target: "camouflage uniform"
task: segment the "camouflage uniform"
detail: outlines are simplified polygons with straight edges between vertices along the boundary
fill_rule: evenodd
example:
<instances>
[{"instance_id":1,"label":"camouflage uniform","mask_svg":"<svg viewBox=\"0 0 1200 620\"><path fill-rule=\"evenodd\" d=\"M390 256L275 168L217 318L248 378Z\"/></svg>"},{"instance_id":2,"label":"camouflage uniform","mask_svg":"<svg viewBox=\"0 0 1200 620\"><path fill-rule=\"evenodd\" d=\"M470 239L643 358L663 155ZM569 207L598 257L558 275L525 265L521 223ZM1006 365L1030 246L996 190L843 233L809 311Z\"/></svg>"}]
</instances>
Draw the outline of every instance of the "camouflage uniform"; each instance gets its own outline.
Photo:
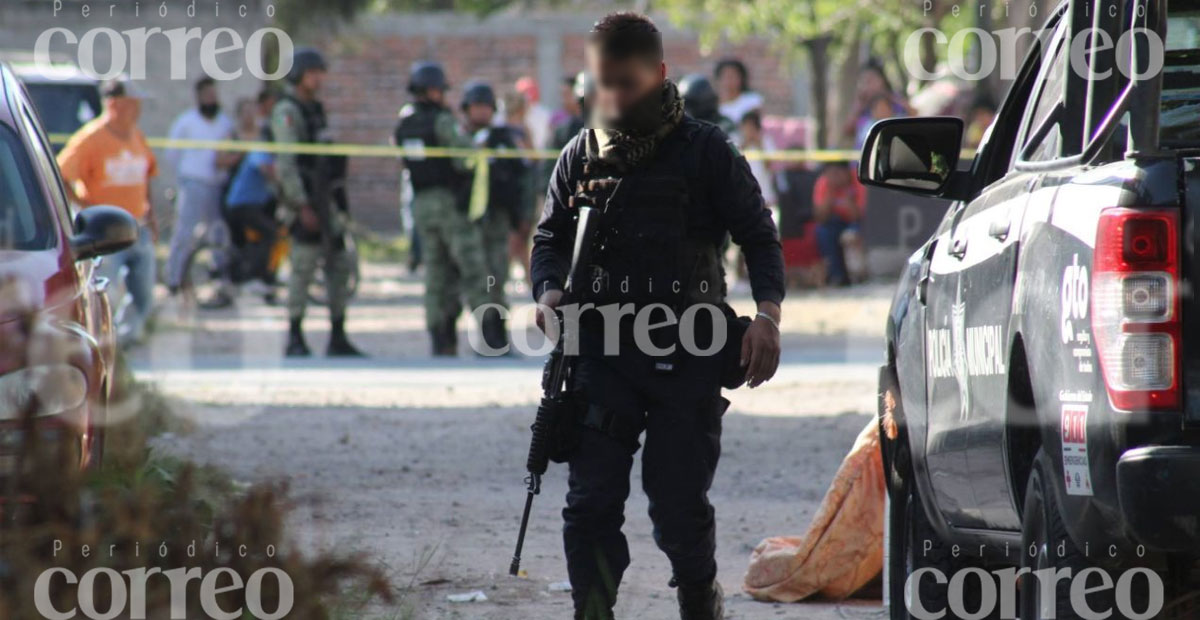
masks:
<instances>
[{"instance_id":1,"label":"camouflage uniform","mask_svg":"<svg viewBox=\"0 0 1200 620\"><path fill-rule=\"evenodd\" d=\"M425 264L425 321L431 333L453 329L462 308L461 298L465 297L468 307L474 308L491 303L505 305L505 298L501 284L489 285L489 271L482 229L468 218L464 197L471 184L468 163L461 159L450 159L450 164L456 173L454 185L436 185L413 189L412 210L422 245L423 260ZM443 107L432 120L435 143L424 146L471 148L473 144L470 138L461 133L453 114ZM418 113L418 106L431 106L426 103L409 104L400 111L401 121ZM406 140L397 129L397 144L405 145ZM410 173L416 175L409 160Z\"/></svg>"},{"instance_id":2,"label":"camouflage uniform","mask_svg":"<svg viewBox=\"0 0 1200 620\"><path fill-rule=\"evenodd\" d=\"M348 298L348 281L352 272L354 258L345 248L346 214L335 203L332 193L333 179L324 179L330 195L325 197L324 230L314 233L303 230L297 220L293 222L290 260L292 272L288 285L287 307L290 320L301 320L305 315L309 289L319 263L323 261L328 292L328 304L331 317L344 317ZM294 98L294 91L289 89L286 95L275 105L272 113L271 128L275 141L282 144L297 143L313 143L327 141L313 121L314 114L319 114L321 126L324 119L319 103L304 104ZM294 221L302 205L315 206L311 190L312 180L306 180L306 175L327 174L322 166L315 164L316 157L281 152L276 158L276 172L278 180L280 201ZM306 114L305 105L313 107Z\"/></svg>"},{"instance_id":3,"label":"camouflage uniform","mask_svg":"<svg viewBox=\"0 0 1200 620\"><path fill-rule=\"evenodd\" d=\"M511 233L519 228L522 221L528 220L533 201L531 181L533 177L530 163L520 158L490 158L488 197L486 211L478 223L482 231L488 272L495 276L497 285L502 286L508 279L510 261L508 241ZM481 148L501 151L517 148L517 129L507 126L490 126L475 132L475 144Z\"/></svg>"}]
</instances>

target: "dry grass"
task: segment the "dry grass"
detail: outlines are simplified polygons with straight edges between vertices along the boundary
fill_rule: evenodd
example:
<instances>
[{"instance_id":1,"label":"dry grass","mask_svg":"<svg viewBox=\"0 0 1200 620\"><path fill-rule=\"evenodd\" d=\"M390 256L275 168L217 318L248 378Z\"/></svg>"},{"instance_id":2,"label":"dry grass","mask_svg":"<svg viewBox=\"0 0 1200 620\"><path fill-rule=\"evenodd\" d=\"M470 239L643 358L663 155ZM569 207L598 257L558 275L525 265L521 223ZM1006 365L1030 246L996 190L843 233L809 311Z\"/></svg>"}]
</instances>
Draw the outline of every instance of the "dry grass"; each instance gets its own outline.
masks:
<instances>
[{"instance_id":1,"label":"dry grass","mask_svg":"<svg viewBox=\"0 0 1200 620\"><path fill-rule=\"evenodd\" d=\"M325 554L308 557L290 545L284 524L287 510L286 488L264 484L241 491L218 470L193 466L153 454L145 441L156 433L180 429L163 397L124 381L119 391L123 399L137 397L137 414L119 426L108 427L105 466L89 473L77 468L79 436L69 433L47 442L34 429L32 416L23 416L24 436L15 474L4 480L0 531L0 618L40 618L33 596L38 578L50 569L66 569L79 578L92 569L147 570L146 593L147 617L172 617L172 582L155 570L199 569L202 576L223 567L233 570L244 582L260 569L279 569L291 580L294 602L288 618L311 619L358 617L351 609L363 609L374 600L393 601L393 590L382 572L361 556ZM80 605L80 590L58 576L48 594L56 609L68 610ZM187 581L183 617L211 617L202 607L201 579ZM240 588L216 596L222 610L247 609L246 589ZM274 577L263 580L263 610L278 609L280 592ZM107 610L112 602L106 577L98 578L95 589L95 609Z\"/></svg>"}]
</instances>

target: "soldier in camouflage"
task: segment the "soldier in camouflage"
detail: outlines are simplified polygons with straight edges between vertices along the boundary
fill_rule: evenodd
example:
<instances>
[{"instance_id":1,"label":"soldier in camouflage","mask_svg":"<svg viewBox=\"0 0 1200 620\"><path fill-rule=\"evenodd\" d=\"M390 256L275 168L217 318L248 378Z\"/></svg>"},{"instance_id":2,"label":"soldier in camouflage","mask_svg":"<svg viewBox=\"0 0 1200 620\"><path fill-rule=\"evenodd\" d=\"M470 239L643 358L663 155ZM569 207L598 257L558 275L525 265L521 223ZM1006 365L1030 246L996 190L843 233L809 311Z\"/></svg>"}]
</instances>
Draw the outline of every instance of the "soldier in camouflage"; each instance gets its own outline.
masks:
<instances>
[{"instance_id":1,"label":"soldier in camouflage","mask_svg":"<svg viewBox=\"0 0 1200 620\"><path fill-rule=\"evenodd\" d=\"M480 322L484 342L492 352L507 351L507 337L503 316L498 308L504 307L503 277L488 270L481 229L468 215L471 187L470 162L460 158L410 156L402 160L410 175L413 189L412 210L421 242L425 273L425 314L434 356L453 356L457 354L456 321L461 312L463 296L471 309L487 307ZM394 137L396 145L414 149L432 147L473 148L473 141L461 132L453 113L444 103L448 86L442 68L434 63L421 62L414 65L410 77L409 90L415 100L402 108Z\"/></svg>"},{"instance_id":2,"label":"soldier in camouflage","mask_svg":"<svg viewBox=\"0 0 1200 620\"><path fill-rule=\"evenodd\" d=\"M277 156L276 169L279 185L279 200L292 219L290 230L292 238L290 259L292 271L288 286L287 304L290 324L286 355L292 358L311 355L301 330L310 288L318 266L323 264L326 280L331 327L327 356L360 357L364 355L348 339L345 330L348 283L353 267L353 255L347 251L346 236L347 211L344 192L335 191L345 166L331 157L305 154L282 153ZM324 109L317 97L326 71L326 64L320 53L310 48L296 48L284 95L274 107L270 126L275 141L282 144L299 144L328 142Z\"/></svg>"},{"instance_id":3,"label":"soldier in camouflage","mask_svg":"<svg viewBox=\"0 0 1200 620\"><path fill-rule=\"evenodd\" d=\"M528 205L533 202L527 191L531 165L521 157L498 157L489 159L489 179L486 211L478 222L482 231L488 272L496 276L498 285L503 285L509 273L509 238L527 217ZM472 82L465 87L461 104L466 129L477 146L494 151L514 150L519 148L523 128L495 122L497 103L494 90L486 82Z\"/></svg>"}]
</instances>

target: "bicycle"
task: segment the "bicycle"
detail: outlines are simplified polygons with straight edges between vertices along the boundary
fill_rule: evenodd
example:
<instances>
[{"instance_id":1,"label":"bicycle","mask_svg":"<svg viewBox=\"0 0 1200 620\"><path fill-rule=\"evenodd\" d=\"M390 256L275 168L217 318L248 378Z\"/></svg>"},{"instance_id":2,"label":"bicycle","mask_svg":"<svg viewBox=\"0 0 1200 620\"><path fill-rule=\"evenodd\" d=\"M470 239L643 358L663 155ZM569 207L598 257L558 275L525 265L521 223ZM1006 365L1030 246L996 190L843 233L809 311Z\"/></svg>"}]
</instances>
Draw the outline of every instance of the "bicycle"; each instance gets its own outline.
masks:
<instances>
[{"instance_id":1,"label":"bicycle","mask_svg":"<svg viewBox=\"0 0 1200 620\"><path fill-rule=\"evenodd\" d=\"M237 248L230 252L224 268L219 263L218 257L221 250L203 228L198 230L192 252L187 256L180 292L202 306L218 300L227 282L247 281L245 277L234 271L239 262ZM273 275L274 286L283 286L286 282L285 267L291 241L286 227L281 226L268 258L266 273ZM345 242L352 259L352 268L348 284L348 298L354 298L361 280L358 250L353 235L347 233ZM309 291L309 300L315 304L326 305L328 298L323 267L319 264ZM258 241L260 237L256 231L248 229L244 233L247 244Z\"/></svg>"}]
</instances>

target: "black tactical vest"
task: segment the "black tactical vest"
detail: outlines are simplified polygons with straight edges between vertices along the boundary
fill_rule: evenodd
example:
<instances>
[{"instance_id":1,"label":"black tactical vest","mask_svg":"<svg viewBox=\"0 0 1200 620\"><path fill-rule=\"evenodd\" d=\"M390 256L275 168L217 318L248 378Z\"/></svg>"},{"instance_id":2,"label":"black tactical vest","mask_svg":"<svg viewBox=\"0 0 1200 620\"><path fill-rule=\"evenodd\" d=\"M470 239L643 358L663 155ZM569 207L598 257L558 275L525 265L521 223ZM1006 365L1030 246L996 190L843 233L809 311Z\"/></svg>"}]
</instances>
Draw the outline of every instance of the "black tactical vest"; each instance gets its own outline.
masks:
<instances>
[{"instance_id":1,"label":"black tactical vest","mask_svg":"<svg viewBox=\"0 0 1200 620\"><path fill-rule=\"evenodd\" d=\"M524 159L511 157L499 157L491 160L489 167L489 197L488 212L510 218L515 224L527 207L524 203L526 176L529 172L530 166ZM482 147L493 150L501 150L516 149L518 145L512 129L508 127L489 127L482 143Z\"/></svg>"},{"instance_id":2,"label":"black tactical vest","mask_svg":"<svg viewBox=\"0 0 1200 620\"><path fill-rule=\"evenodd\" d=\"M305 129L306 143L318 143L329 142L327 131L327 119L322 104L318 101L304 102L290 95L284 95L283 99L289 101L300 110ZM296 159L297 165L306 181L321 168L322 156L311 154L297 154Z\"/></svg>"},{"instance_id":3,"label":"black tactical vest","mask_svg":"<svg viewBox=\"0 0 1200 620\"><path fill-rule=\"evenodd\" d=\"M444 107L429 102L417 101L403 108L401 119L395 131L395 141L398 146L420 148L446 146L439 143L436 133L436 122L438 116L446 111ZM454 187L461 181L449 158L405 157L403 161L410 174L411 182L415 192L434 187Z\"/></svg>"},{"instance_id":4,"label":"black tactical vest","mask_svg":"<svg viewBox=\"0 0 1200 620\"><path fill-rule=\"evenodd\" d=\"M702 188L706 186L701 163L701 149L687 147L693 142L710 138L716 127L691 121L683 124L664 140L651 160L620 179L620 184L610 197L601 232L602 238L586 282L579 282L583 300L597 304L632 303L638 307L660 303L677 310L699 303L720 304L725 298L724 276L719 250L724 234L710 214L700 212L709 205Z\"/></svg>"}]
</instances>

